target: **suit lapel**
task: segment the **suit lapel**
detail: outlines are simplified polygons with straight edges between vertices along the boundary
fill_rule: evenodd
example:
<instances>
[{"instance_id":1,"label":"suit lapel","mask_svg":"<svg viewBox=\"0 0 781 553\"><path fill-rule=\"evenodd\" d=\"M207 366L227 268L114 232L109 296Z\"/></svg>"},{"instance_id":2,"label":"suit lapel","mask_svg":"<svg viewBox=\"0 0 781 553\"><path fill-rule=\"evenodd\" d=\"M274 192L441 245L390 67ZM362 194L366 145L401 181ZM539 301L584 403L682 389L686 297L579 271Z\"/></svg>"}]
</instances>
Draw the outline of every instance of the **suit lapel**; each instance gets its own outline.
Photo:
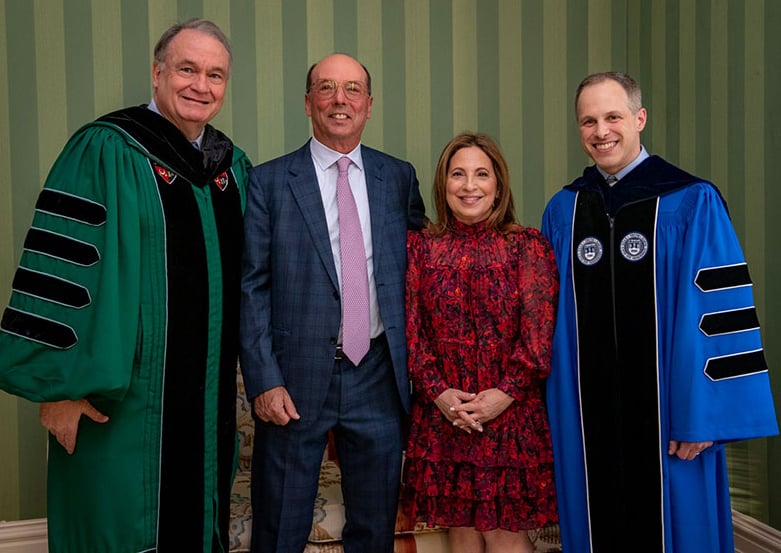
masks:
<instances>
[{"instance_id":1,"label":"suit lapel","mask_svg":"<svg viewBox=\"0 0 781 553\"><path fill-rule=\"evenodd\" d=\"M383 169L385 164L382 159L374 154L369 148L362 146L362 152L369 205L372 237L373 260L375 272L377 269L384 240L382 239L385 220L387 202L386 197L388 187L384 185Z\"/></svg>"},{"instance_id":2,"label":"suit lapel","mask_svg":"<svg viewBox=\"0 0 781 553\"><path fill-rule=\"evenodd\" d=\"M288 183L292 194L298 204L303 220L309 231L314 246L328 274L335 289L339 288L323 203L309 148L309 142L303 148L299 149L289 167Z\"/></svg>"}]
</instances>

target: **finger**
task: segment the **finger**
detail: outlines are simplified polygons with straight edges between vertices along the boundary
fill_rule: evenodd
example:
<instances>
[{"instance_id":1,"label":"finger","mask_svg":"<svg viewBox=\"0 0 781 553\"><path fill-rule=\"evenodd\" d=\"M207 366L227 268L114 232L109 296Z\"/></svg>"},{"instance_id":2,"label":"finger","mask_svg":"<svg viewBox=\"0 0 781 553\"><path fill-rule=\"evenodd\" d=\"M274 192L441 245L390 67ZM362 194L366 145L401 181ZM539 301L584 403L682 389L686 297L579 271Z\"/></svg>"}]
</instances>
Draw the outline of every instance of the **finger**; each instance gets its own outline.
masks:
<instances>
[{"instance_id":1,"label":"finger","mask_svg":"<svg viewBox=\"0 0 781 553\"><path fill-rule=\"evenodd\" d=\"M463 423L464 422L459 419L453 421L453 426L454 426L459 429L464 431L469 434L471 434L471 428L467 425Z\"/></svg>"},{"instance_id":2,"label":"finger","mask_svg":"<svg viewBox=\"0 0 781 553\"><path fill-rule=\"evenodd\" d=\"M104 423L108 421L109 417L104 414L97 409L89 402L85 401L85 404L82 413L88 417L92 420L99 423Z\"/></svg>"},{"instance_id":3,"label":"finger","mask_svg":"<svg viewBox=\"0 0 781 553\"><path fill-rule=\"evenodd\" d=\"M75 447L76 435L68 432L59 432L56 436L58 442L66 451L70 455L74 453Z\"/></svg>"},{"instance_id":4,"label":"finger","mask_svg":"<svg viewBox=\"0 0 781 553\"><path fill-rule=\"evenodd\" d=\"M668 455L673 455L678 451L680 443L679 442L674 440L670 440L668 446Z\"/></svg>"}]
</instances>

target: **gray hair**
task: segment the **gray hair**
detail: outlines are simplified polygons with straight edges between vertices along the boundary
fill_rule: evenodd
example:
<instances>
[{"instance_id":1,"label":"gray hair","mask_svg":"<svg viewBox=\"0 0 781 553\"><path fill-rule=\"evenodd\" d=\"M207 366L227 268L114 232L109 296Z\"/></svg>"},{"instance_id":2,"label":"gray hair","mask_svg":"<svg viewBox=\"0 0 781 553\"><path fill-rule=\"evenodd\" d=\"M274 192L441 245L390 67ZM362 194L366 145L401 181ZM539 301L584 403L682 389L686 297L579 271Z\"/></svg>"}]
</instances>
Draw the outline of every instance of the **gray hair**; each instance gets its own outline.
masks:
<instances>
[{"instance_id":1,"label":"gray hair","mask_svg":"<svg viewBox=\"0 0 781 553\"><path fill-rule=\"evenodd\" d=\"M159 65L163 65L167 54L167 50L174 37L183 30L194 30L208 35L219 41L227 51L229 60L229 70L232 63L232 51L230 41L220 28L216 24L209 20L197 18L192 18L182 23L178 23L168 28L161 36L154 48L154 60Z\"/></svg>"}]
</instances>

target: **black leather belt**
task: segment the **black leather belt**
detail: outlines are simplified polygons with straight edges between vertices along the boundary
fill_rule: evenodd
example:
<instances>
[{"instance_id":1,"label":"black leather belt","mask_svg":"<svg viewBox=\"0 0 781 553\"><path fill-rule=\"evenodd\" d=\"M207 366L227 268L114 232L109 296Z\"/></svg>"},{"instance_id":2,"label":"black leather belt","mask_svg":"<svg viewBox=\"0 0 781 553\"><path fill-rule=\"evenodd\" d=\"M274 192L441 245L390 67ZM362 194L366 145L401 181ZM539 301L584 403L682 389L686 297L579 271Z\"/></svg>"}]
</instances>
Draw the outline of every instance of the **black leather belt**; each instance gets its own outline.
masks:
<instances>
[{"instance_id":1,"label":"black leather belt","mask_svg":"<svg viewBox=\"0 0 781 553\"><path fill-rule=\"evenodd\" d=\"M346 355L344 353L342 344L337 344L334 356L334 360L340 361L346 359ZM378 345L386 339L385 333L384 332L377 337L370 340L370 349L371 349Z\"/></svg>"}]
</instances>

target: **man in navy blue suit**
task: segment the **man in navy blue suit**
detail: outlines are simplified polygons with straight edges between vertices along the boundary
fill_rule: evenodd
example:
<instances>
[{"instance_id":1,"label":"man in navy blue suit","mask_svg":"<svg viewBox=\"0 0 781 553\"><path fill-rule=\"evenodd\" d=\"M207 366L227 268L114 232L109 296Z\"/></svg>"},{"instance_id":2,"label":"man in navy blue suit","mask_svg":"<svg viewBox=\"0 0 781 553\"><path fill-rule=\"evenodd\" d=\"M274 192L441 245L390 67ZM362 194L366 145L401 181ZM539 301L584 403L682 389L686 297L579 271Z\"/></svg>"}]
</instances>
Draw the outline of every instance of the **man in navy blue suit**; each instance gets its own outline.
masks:
<instances>
[{"instance_id":1,"label":"man in navy blue suit","mask_svg":"<svg viewBox=\"0 0 781 553\"><path fill-rule=\"evenodd\" d=\"M245 219L245 257L242 282L241 364L248 397L253 405L256 423L252 473L252 553L302 553L310 530L321 462L330 430L333 434L341 470L346 519L343 535L345 553L392 553L403 443L403 418L410 405L410 387L407 374L404 305L407 229L422 227L425 211L413 165L362 145L361 136L372 109L371 78L366 67L347 55L333 54L313 65L307 74L306 113L311 118L313 137L300 149L251 170ZM343 262L356 250L341 252L337 182L345 172L355 200L364 247L358 256L366 265L364 273L368 279L368 320L359 330L365 333L366 350L356 357L343 342L342 299L353 296L342 294ZM346 155L349 167L340 173L336 163Z\"/></svg>"}]
</instances>

